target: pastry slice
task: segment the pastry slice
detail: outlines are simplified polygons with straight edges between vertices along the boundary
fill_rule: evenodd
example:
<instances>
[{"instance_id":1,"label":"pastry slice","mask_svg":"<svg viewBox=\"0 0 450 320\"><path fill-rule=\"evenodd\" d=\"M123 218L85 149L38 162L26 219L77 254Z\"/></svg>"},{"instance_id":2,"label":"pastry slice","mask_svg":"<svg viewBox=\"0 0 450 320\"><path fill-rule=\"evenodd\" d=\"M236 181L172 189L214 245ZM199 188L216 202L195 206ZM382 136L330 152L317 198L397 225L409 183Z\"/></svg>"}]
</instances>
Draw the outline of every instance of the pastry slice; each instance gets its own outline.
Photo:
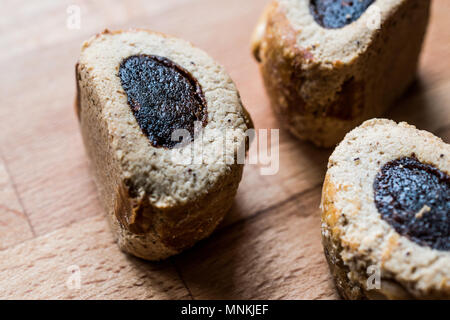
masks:
<instances>
[{"instance_id":1,"label":"pastry slice","mask_svg":"<svg viewBox=\"0 0 450 320\"><path fill-rule=\"evenodd\" d=\"M78 90L76 107L84 143L90 160L100 197L119 245L125 251L147 260L160 260L178 253L211 234L232 205L243 171L242 155L248 147L246 140L246 130L253 127L250 117L243 107L236 87L223 68L204 52L185 41L159 33L143 30L118 31L112 32L107 30L84 43L76 70L76 78Z\"/></svg>"},{"instance_id":2,"label":"pastry slice","mask_svg":"<svg viewBox=\"0 0 450 320\"><path fill-rule=\"evenodd\" d=\"M365 120L382 115L414 80L420 53L429 18L430 0L277 0L268 5L257 26L253 37L252 46L253 53L259 64L264 83L274 111L293 135L303 140L308 140L319 146L328 147L334 146L343 138L346 133Z\"/></svg>"},{"instance_id":3,"label":"pastry slice","mask_svg":"<svg viewBox=\"0 0 450 320\"><path fill-rule=\"evenodd\" d=\"M374 119L365 122L347 135L330 157L322 194L322 236L325 254L339 291L345 299L432 299L450 299L450 145L428 132L419 130L403 122L399 124L389 120Z\"/></svg>"}]
</instances>

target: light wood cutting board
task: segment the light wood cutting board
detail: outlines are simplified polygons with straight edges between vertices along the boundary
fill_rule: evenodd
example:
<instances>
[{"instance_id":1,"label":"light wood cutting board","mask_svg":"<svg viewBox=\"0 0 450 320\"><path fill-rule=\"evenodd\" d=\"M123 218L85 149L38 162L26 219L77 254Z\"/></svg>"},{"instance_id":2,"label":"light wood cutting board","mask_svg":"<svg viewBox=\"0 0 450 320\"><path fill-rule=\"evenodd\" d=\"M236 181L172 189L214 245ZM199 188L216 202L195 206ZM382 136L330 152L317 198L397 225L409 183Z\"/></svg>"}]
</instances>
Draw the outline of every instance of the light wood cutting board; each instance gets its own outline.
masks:
<instances>
[{"instance_id":1,"label":"light wood cutting board","mask_svg":"<svg viewBox=\"0 0 450 320\"><path fill-rule=\"evenodd\" d=\"M322 182L331 150L320 150L307 143L296 142L282 129L280 135L280 172L273 176L261 176L258 166L247 166L232 210L214 235L181 255L161 263L149 263L124 255L113 242L90 175L73 108L75 86L74 67L82 41L105 28L114 29L133 27L149 28L185 38L206 51L225 66L239 88L244 103L252 115L257 128L282 128L270 110L257 67L250 54L249 37L266 0L251 0L79 1L1 1L0 53L0 298L110 298L191 299L320 299L337 298L325 261L320 241L319 203ZM385 117L405 121L432 132L450 142L450 1L434 0L432 15L417 82ZM66 24L73 3L81 9L81 29L68 29ZM81 276L79 289L72 281L74 274Z\"/></svg>"}]
</instances>

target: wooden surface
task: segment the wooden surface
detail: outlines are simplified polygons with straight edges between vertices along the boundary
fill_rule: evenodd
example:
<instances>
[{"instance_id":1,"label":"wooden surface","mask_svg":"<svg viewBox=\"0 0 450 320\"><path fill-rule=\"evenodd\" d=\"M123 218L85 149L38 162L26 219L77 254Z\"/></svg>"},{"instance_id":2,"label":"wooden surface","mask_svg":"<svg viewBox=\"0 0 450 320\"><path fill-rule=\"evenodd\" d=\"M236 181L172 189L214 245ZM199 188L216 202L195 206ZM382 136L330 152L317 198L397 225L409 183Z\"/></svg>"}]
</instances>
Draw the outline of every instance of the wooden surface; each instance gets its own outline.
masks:
<instances>
[{"instance_id":1,"label":"wooden surface","mask_svg":"<svg viewBox=\"0 0 450 320\"><path fill-rule=\"evenodd\" d=\"M247 299L325 299L337 297L325 261L320 241L319 214L320 189L331 150L320 150L307 143L295 142L283 129L280 134L280 172L273 176L260 176L258 166L247 166L232 210L214 235L181 255L160 263L148 263L121 253L113 241L102 212L88 166L73 108L74 90L74 67L82 41L105 28L144 27L179 36L204 49L225 66L239 88L244 103L252 115L257 128L276 128L281 127L271 113L256 65L250 55L249 40L252 29L266 1L249 0L81 1L1 1L0 38L0 124L0 298L62 298ZM431 22L417 82L386 117L407 121L432 132L450 142L450 1L435 0ZM71 30L66 27L67 9L70 4L77 4L81 9L81 29ZM79 267L80 287L74 287L67 284L74 266Z\"/></svg>"}]
</instances>

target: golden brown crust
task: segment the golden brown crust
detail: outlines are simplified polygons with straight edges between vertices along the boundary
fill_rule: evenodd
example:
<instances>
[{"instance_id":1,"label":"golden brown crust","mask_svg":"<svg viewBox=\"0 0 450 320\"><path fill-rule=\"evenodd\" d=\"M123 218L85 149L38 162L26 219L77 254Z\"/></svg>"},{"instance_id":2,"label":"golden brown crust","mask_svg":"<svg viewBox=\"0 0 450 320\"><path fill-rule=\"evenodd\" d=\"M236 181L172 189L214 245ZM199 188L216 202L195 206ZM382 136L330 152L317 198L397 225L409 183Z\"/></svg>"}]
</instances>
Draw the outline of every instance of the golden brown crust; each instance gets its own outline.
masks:
<instances>
[{"instance_id":1,"label":"golden brown crust","mask_svg":"<svg viewBox=\"0 0 450 320\"><path fill-rule=\"evenodd\" d=\"M137 198L132 196L125 185L121 184L117 190L115 200L114 214L122 229L126 230L132 234L143 236L148 233L154 234L161 243L170 250L179 252L192 246L198 241L208 236L217 226L231 207L233 203L227 200L235 196L236 190L242 175L242 167L238 166L236 170L232 170L232 174L215 187L209 194L202 197L195 202L186 204L181 206L169 207L163 210L159 210L151 206L146 195ZM139 251L132 254L139 255ZM205 208L206 202L210 205Z\"/></svg>"},{"instance_id":2,"label":"golden brown crust","mask_svg":"<svg viewBox=\"0 0 450 320\"><path fill-rule=\"evenodd\" d=\"M260 53L261 48L262 40L266 31L267 23L268 19L277 6L276 2L273 2L266 6L263 12L258 20L256 27L252 35L251 44L251 49L253 56L257 62L261 62Z\"/></svg>"},{"instance_id":3,"label":"golden brown crust","mask_svg":"<svg viewBox=\"0 0 450 320\"><path fill-rule=\"evenodd\" d=\"M276 2L272 2L261 19L265 20L264 33L259 41L254 40L253 49L253 54L260 63L260 69L271 104L276 114L288 128L294 128L298 126L296 118L299 114L305 117L334 117L345 120L352 120L361 110L362 93L361 88L365 85L360 81L351 79L343 85L340 96L328 106L319 111L315 106L309 106L301 91L305 76L301 71L302 65L314 63L316 57L306 48L299 48L297 44L298 31L294 30L284 11ZM351 109L342 109L342 104L353 105ZM318 140L312 140L319 145L329 146ZM339 68L341 64L334 62L334 67ZM302 133L299 138L307 138L308 132L305 137ZM294 130L294 134L299 136L298 131Z\"/></svg>"},{"instance_id":4,"label":"golden brown crust","mask_svg":"<svg viewBox=\"0 0 450 320\"><path fill-rule=\"evenodd\" d=\"M298 78L297 67L308 61L314 59L311 53L305 49L298 48L296 43L297 33L292 27L281 8L275 2L270 5L265 17L266 21L265 31L262 42L257 46L258 50L255 54L261 60L261 70L267 91L272 103L278 114L283 116L283 121L289 121L291 115L294 108L304 111L305 103L301 96L298 94L296 86L301 79ZM288 100L286 103L278 104L279 93L284 93L283 98ZM260 54L262 49L263 55Z\"/></svg>"}]
</instances>

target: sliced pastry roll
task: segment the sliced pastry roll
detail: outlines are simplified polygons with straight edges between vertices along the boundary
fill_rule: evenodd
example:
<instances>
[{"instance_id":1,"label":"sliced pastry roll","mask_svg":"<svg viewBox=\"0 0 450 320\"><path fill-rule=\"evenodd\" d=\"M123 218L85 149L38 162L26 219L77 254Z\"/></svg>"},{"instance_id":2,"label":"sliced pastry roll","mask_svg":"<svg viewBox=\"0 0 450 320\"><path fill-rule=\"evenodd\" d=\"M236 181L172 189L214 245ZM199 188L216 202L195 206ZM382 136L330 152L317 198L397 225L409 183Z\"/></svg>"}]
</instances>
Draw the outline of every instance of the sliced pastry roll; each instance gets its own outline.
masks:
<instances>
[{"instance_id":1,"label":"sliced pastry roll","mask_svg":"<svg viewBox=\"0 0 450 320\"><path fill-rule=\"evenodd\" d=\"M368 120L346 135L330 157L322 194L322 235L325 254L338 289L342 296L348 299L372 298L405 299L450 298L450 146L429 132L417 130L414 126L381 119Z\"/></svg>"}]
</instances>

